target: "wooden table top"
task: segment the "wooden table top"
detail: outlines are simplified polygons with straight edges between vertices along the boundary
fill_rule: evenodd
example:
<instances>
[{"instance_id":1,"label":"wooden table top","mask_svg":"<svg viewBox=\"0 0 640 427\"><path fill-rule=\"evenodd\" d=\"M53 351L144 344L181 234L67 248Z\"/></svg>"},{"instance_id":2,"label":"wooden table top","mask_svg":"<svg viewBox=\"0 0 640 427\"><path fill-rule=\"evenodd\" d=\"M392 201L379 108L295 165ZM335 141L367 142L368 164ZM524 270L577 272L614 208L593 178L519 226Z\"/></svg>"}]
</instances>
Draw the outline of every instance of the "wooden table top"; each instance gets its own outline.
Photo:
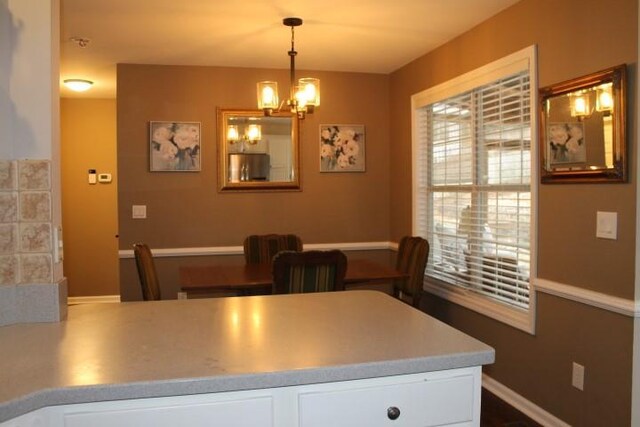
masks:
<instances>
[{"instance_id":1,"label":"wooden table top","mask_svg":"<svg viewBox=\"0 0 640 427\"><path fill-rule=\"evenodd\" d=\"M272 264L266 264L220 265L207 265L183 266L179 267L180 287L183 292L193 291L255 289L272 288ZM348 260L345 284L387 282L397 279L407 278L407 275L398 271L392 266L365 259Z\"/></svg>"}]
</instances>

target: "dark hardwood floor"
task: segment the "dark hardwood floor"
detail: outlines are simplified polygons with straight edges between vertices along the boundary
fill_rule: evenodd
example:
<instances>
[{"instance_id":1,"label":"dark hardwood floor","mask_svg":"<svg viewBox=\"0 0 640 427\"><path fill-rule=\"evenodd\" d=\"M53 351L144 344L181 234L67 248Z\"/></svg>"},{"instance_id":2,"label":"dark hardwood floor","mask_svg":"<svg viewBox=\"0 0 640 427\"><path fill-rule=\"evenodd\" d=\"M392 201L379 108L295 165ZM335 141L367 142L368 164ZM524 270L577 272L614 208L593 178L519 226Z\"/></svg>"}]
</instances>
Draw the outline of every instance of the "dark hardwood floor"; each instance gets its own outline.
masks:
<instances>
[{"instance_id":1,"label":"dark hardwood floor","mask_svg":"<svg viewBox=\"0 0 640 427\"><path fill-rule=\"evenodd\" d=\"M481 427L543 427L534 421L488 391L483 388L481 399Z\"/></svg>"}]
</instances>

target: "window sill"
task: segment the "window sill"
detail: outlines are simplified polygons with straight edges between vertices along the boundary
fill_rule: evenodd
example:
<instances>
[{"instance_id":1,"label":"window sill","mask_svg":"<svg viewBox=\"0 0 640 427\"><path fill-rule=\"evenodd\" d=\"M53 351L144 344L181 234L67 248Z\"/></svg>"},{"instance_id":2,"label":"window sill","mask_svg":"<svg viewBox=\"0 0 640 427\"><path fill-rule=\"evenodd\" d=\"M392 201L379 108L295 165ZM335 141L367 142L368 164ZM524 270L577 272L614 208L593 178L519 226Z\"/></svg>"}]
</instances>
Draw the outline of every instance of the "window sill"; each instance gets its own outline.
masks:
<instances>
[{"instance_id":1,"label":"window sill","mask_svg":"<svg viewBox=\"0 0 640 427\"><path fill-rule=\"evenodd\" d=\"M427 292L481 314L535 336L535 292L531 292L528 311L492 301L487 298L470 291L438 282L431 282L425 279L423 289Z\"/></svg>"}]
</instances>

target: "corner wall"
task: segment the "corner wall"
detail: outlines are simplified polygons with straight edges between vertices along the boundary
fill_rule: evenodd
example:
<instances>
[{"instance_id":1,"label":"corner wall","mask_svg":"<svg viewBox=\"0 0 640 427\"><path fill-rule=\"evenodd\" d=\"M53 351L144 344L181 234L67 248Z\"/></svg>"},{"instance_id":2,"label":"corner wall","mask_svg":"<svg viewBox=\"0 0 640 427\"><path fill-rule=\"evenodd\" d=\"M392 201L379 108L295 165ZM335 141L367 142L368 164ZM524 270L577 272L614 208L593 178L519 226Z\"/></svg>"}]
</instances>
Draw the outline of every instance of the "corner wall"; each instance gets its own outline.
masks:
<instances>
[{"instance_id":1,"label":"corner wall","mask_svg":"<svg viewBox=\"0 0 640 427\"><path fill-rule=\"evenodd\" d=\"M66 98L61 100L61 134L62 194L63 227L65 240L64 251L65 260L64 273L68 281L68 294L72 297L119 295L117 202L116 137L116 99L90 99ZM88 169L94 169L99 173L111 173L112 183L98 183L91 186L88 182Z\"/></svg>"},{"instance_id":2,"label":"corner wall","mask_svg":"<svg viewBox=\"0 0 640 427\"><path fill-rule=\"evenodd\" d=\"M66 317L66 284L62 272L62 262L56 255L56 231L61 223L60 194L58 76L59 38L59 0L0 1L0 110L0 127L3 131L0 147L0 281L0 325L27 322L59 321Z\"/></svg>"},{"instance_id":3,"label":"corner wall","mask_svg":"<svg viewBox=\"0 0 640 427\"><path fill-rule=\"evenodd\" d=\"M588 290L634 302L634 293L636 214L636 82L638 54L638 2L634 0L568 0L560 2L548 0L523 0L461 36L393 73L391 77L391 133L399 136L395 149L391 151L391 188L397 189L391 195L391 241L411 232L411 169L405 167L411 160L410 96L530 45L537 44L539 81L541 87L624 63L629 67L628 114L628 156L631 175L629 184L540 185L538 192L538 277L572 287L573 291ZM579 426L629 425L631 418L631 393L633 334L633 317L608 311L538 291L536 313L536 335L532 336L433 296L424 297L426 311L496 348L496 363L484 369L488 375L564 421ZM595 238L596 211L618 211L618 241L607 241ZM571 368L574 361L585 366L585 391L579 391L571 386Z\"/></svg>"}]
</instances>

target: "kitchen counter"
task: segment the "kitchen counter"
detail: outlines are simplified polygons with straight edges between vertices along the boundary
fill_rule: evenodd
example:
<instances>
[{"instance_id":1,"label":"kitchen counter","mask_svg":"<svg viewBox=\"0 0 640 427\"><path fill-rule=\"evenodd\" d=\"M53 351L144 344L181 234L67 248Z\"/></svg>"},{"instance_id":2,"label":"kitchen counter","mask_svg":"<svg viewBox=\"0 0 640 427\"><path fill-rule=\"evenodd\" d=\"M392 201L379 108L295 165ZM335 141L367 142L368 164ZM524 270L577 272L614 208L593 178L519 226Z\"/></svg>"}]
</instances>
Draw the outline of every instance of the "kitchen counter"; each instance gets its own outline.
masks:
<instances>
[{"instance_id":1,"label":"kitchen counter","mask_svg":"<svg viewBox=\"0 0 640 427\"><path fill-rule=\"evenodd\" d=\"M47 406L88 402L248 390L369 378L445 370L494 363L494 349L407 305L377 291L348 291L343 292L291 295L263 296L79 305L69 307L68 320L60 323L24 324L0 327L0 422Z\"/></svg>"}]
</instances>

